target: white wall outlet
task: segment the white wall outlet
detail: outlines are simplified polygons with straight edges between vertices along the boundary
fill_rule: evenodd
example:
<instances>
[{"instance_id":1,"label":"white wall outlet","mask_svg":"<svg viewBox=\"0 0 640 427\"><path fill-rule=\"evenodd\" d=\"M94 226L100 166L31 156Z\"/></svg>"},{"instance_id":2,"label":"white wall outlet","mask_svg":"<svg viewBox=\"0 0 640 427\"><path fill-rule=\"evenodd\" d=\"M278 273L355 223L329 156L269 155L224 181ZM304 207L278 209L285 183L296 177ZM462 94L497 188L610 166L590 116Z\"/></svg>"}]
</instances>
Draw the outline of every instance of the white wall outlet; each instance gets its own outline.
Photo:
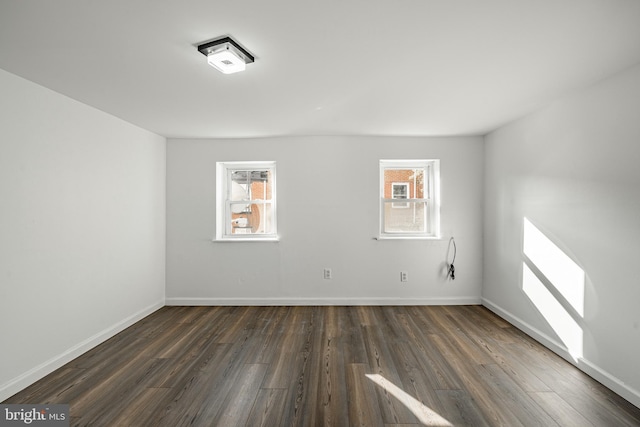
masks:
<instances>
[{"instance_id":1,"label":"white wall outlet","mask_svg":"<svg viewBox=\"0 0 640 427\"><path fill-rule=\"evenodd\" d=\"M324 268L324 273L323 271L324 277L324 279L332 279L332 272L331 268Z\"/></svg>"},{"instance_id":2,"label":"white wall outlet","mask_svg":"<svg viewBox=\"0 0 640 427\"><path fill-rule=\"evenodd\" d=\"M400 276L401 283L402 282L407 282L408 280L408 272L406 271L401 271Z\"/></svg>"}]
</instances>

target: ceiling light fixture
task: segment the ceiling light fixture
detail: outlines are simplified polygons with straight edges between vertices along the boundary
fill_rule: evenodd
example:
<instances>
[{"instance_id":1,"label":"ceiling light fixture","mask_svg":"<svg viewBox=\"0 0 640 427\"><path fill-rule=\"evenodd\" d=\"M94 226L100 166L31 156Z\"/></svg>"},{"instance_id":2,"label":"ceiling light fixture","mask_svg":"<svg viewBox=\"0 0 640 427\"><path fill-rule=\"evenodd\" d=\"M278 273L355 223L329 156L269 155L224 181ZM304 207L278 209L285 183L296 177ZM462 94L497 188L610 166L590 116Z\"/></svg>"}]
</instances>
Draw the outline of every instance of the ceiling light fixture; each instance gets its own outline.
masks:
<instances>
[{"instance_id":1,"label":"ceiling light fixture","mask_svg":"<svg viewBox=\"0 0 640 427\"><path fill-rule=\"evenodd\" d=\"M254 62L254 58L250 53L229 37L225 37L198 46L198 50L206 56L209 64L223 73L228 74L234 73L245 70L246 64Z\"/></svg>"}]
</instances>

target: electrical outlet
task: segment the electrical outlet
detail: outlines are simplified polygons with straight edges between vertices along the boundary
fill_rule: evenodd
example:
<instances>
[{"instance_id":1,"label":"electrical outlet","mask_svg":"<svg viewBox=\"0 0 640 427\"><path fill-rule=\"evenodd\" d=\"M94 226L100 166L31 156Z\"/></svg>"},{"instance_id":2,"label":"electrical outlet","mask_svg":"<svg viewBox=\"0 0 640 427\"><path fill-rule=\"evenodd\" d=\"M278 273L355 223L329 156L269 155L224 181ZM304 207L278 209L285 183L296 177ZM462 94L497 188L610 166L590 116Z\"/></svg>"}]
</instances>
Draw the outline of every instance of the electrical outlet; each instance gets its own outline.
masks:
<instances>
[{"instance_id":1,"label":"electrical outlet","mask_svg":"<svg viewBox=\"0 0 640 427\"><path fill-rule=\"evenodd\" d=\"M324 268L324 279L332 279L332 272L331 268Z\"/></svg>"},{"instance_id":2,"label":"electrical outlet","mask_svg":"<svg viewBox=\"0 0 640 427\"><path fill-rule=\"evenodd\" d=\"M407 282L408 280L408 272L406 271L401 271L400 276L401 283L402 282Z\"/></svg>"}]
</instances>

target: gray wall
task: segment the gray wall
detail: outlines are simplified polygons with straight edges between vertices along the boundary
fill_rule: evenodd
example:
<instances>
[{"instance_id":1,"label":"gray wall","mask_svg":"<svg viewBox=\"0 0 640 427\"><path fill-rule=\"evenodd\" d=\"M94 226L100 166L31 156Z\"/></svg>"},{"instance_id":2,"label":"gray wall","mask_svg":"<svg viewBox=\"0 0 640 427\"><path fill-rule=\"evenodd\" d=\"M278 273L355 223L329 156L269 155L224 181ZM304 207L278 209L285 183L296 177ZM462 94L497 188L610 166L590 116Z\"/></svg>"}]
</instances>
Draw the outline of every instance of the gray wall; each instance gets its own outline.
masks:
<instances>
[{"instance_id":1,"label":"gray wall","mask_svg":"<svg viewBox=\"0 0 640 427\"><path fill-rule=\"evenodd\" d=\"M285 138L211 140L168 140L167 152L167 304L412 304L480 302L482 267L482 183L483 143L481 137L435 138L377 137L291 137ZM376 241L379 219L379 159L441 158L441 211L443 240L434 241ZM277 161L278 229L281 239L278 243L257 242L212 243L215 232L215 162L220 161L245 161L250 160ZM458 249L456 281L447 281L444 275L449 236L455 236ZM324 267L332 268L334 279L325 281L322 273ZM400 270L409 271L409 282L400 283Z\"/></svg>"},{"instance_id":2,"label":"gray wall","mask_svg":"<svg viewBox=\"0 0 640 427\"><path fill-rule=\"evenodd\" d=\"M165 213L165 139L37 85L0 70L0 259L0 322L2 341L0 356L0 401L162 305L164 301Z\"/></svg>"},{"instance_id":3,"label":"gray wall","mask_svg":"<svg viewBox=\"0 0 640 427\"><path fill-rule=\"evenodd\" d=\"M537 113L497 130L486 137L484 274L483 297L484 303L571 360L566 341L557 331L557 321L544 314L548 307L537 307L522 286L530 280L531 263L523 253L523 222L525 217L560 250L574 261L584 272L584 314L577 313L554 287L563 286L562 280L549 277L542 271L536 271L536 280L543 284L571 317L565 326L574 321L583 332L582 356L573 362L636 404L640 406L640 285L638 270L640 255L640 67L636 67L561 101Z\"/></svg>"}]
</instances>

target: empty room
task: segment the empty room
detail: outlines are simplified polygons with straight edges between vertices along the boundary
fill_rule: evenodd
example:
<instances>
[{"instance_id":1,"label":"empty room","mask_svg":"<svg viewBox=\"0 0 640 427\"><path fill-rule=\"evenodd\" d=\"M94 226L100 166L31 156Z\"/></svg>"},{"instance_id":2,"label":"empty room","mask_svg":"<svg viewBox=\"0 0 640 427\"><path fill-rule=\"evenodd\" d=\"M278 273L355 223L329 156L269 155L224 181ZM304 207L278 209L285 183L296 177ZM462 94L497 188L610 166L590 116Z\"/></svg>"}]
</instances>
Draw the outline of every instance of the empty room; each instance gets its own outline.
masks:
<instances>
[{"instance_id":1,"label":"empty room","mask_svg":"<svg viewBox=\"0 0 640 427\"><path fill-rule=\"evenodd\" d=\"M181 2L0 0L0 425L119 426L640 426L640 138L640 2L633 0L524 0L222 1L186 0Z\"/></svg>"}]
</instances>

